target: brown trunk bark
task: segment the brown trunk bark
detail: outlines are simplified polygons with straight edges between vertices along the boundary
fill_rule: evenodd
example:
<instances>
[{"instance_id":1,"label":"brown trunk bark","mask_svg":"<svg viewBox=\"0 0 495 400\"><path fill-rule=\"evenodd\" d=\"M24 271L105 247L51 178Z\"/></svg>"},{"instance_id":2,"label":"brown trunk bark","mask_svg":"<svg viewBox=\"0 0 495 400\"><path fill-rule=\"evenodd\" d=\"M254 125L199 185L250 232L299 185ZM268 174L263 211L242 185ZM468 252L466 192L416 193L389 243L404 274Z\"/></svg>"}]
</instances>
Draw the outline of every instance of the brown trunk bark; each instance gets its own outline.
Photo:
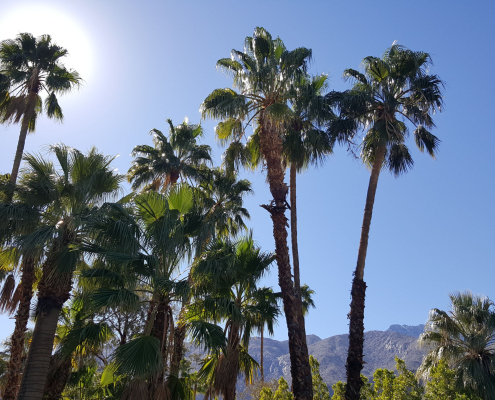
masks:
<instances>
[{"instance_id":1,"label":"brown trunk bark","mask_svg":"<svg viewBox=\"0 0 495 400\"><path fill-rule=\"evenodd\" d=\"M236 385L239 372L239 353L240 331L239 327L232 324L229 330L227 350L220 364L216 373L215 384L215 388L217 391L222 393L223 400L236 400Z\"/></svg>"},{"instance_id":2,"label":"brown trunk bark","mask_svg":"<svg viewBox=\"0 0 495 400\"><path fill-rule=\"evenodd\" d=\"M223 400L235 400L236 398L236 390L235 385L231 385L228 387L226 387L222 393L222 396Z\"/></svg>"},{"instance_id":3,"label":"brown trunk bark","mask_svg":"<svg viewBox=\"0 0 495 400\"><path fill-rule=\"evenodd\" d=\"M180 172L178 171L172 171L170 174L170 183L171 185L175 185L177 182L180 176Z\"/></svg>"},{"instance_id":4,"label":"brown trunk bark","mask_svg":"<svg viewBox=\"0 0 495 400\"><path fill-rule=\"evenodd\" d=\"M2 398L6 400L15 400L17 396L21 379L22 360L24 348L25 333L27 329L27 325L29 318L30 307L33 294L33 285L35 278L35 265L34 260L27 258L22 261L21 295L16 317L15 328L11 340L11 355L9 360L5 391Z\"/></svg>"},{"instance_id":5,"label":"brown trunk bark","mask_svg":"<svg viewBox=\"0 0 495 400\"><path fill-rule=\"evenodd\" d=\"M119 344L121 346L127 343L127 332L125 324L124 326L124 330L121 336Z\"/></svg>"},{"instance_id":6,"label":"brown trunk bark","mask_svg":"<svg viewBox=\"0 0 495 400\"><path fill-rule=\"evenodd\" d=\"M184 343L186 334L186 325L181 322L179 317L179 324L175 327L174 336L174 353L172 361L171 369L171 373L178 374L179 370L180 364L183 358L184 347Z\"/></svg>"},{"instance_id":7,"label":"brown trunk bark","mask_svg":"<svg viewBox=\"0 0 495 400\"><path fill-rule=\"evenodd\" d=\"M72 362L70 357L68 357L64 360L60 360L57 356L52 356L51 360L50 371L47 382L45 388L43 400L60 400L63 392L68 381L69 380L72 368Z\"/></svg>"},{"instance_id":8,"label":"brown trunk bark","mask_svg":"<svg viewBox=\"0 0 495 400\"><path fill-rule=\"evenodd\" d=\"M153 323L152 336L156 337L160 342L160 348L162 353L162 357L164 357L164 351L166 351L166 339L167 319L167 314L166 316L167 308L167 304L161 301L157 305L157 309Z\"/></svg>"},{"instance_id":9,"label":"brown trunk bark","mask_svg":"<svg viewBox=\"0 0 495 400\"><path fill-rule=\"evenodd\" d=\"M43 312L38 315L28 356L17 400L41 400L43 397L45 385L49 368L55 333L59 316L63 304L53 302L50 304L45 302Z\"/></svg>"},{"instance_id":10,"label":"brown trunk bark","mask_svg":"<svg viewBox=\"0 0 495 400\"><path fill-rule=\"evenodd\" d=\"M178 375L180 364L183 358L184 354L184 343L186 335L186 325L183 319L184 316L187 311L187 308L190 303L190 296L182 303L181 309L179 313L177 326L175 326L174 333L174 347L173 352L174 352L171 363L171 368L170 370L172 374ZM188 281L191 288L193 284L191 273L189 270Z\"/></svg>"},{"instance_id":11,"label":"brown trunk bark","mask_svg":"<svg viewBox=\"0 0 495 400\"><path fill-rule=\"evenodd\" d=\"M264 326L263 329L261 331L260 350L260 367L261 377L261 381L264 382Z\"/></svg>"},{"instance_id":12,"label":"brown trunk bark","mask_svg":"<svg viewBox=\"0 0 495 400\"><path fill-rule=\"evenodd\" d=\"M297 175L297 171L296 166L292 164L290 167L290 203L291 207L290 214L291 240L292 253L293 259L294 281L294 286L297 294L300 296L300 280L299 257L298 249L297 228L297 192L296 187Z\"/></svg>"},{"instance_id":13,"label":"brown trunk bark","mask_svg":"<svg viewBox=\"0 0 495 400\"><path fill-rule=\"evenodd\" d=\"M276 130L269 126L264 126L262 114L260 120L262 128L260 135L260 147L267 166L267 178L273 199L270 205L261 206L270 212L273 223L273 233L275 241L275 249L278 268L279 284L281 291L288 330L290 361L291 359L291 375L295 400L313 399L312 380L302 312L302 305L301 300L295 290L291 277L291 271L286 227L288 222L285 213L287 206L287 199L288 188L284 181L285 173L281 163L282 145L282 139Z\"/></svg>"},{"instance_id":14,"label":"brown trunk bark","mask_svg":"<svg viewBox=\"0 0 495 400\"><path fill-rule=\"evenodd\" d=\"M20 133L12 170L10 180L11 184L15 184L16 182L22 159L28 130L29 124L29 116L24 116L22 120Z\"/></svg>"},{"instance_id":15,"label":"brown trunk bark","mask_svg":"<svg viewBox=\"0 0 495 400\"><path fill-rule=\"evenodd\" d=\"M291 242L294 270L294 286L298 300L301 304L301 312L299 315L299 322L301 333L304 337L304 342L307 343L305 327L304 311L302 307L300 276L299 255L298 251L297 226L297 169L295 165L291 165L290 170L290 198L291 206L290 215L291 219L290 223L291 231Z\"/></svg>"},{"instance_id":16,"label":"brown trunk bark","mask_svg":"<svg viewBox=\"0 0 495 400\"><path fill-rule=\"evenodd\" d=\"M153 326L151 334L155 337L160 341L160 346L164 369L155 379L151 380L154 381L151 388L151 392L155 391L157 387L160 387L164 385L164 371L166 367L167 363L167 345L166 343L168 327L167 318L167 303L162 300L156 305L157 309L153 323Z\"/></svg>"},{"instance_id":17,"label":"brown trunk bark","mask_svg":"<svg viewBox=\"0 0 495 400\"><path fill-rule=\"evenodd\" d=\"M360 374L363 367L364 327L364 315L366 284L363 279L371 220L376 191L381 168L383 164L386 151L385 147L381 146L377 150L372 168L368 189L362 227L357 263L352 285L350 311L348 317L350 319L349 328L349 346L346 367L347 379L345 396L346 400L359 400L360 396L360 391L363 384Z\"/></svg>"},{"instance_id":18,"label":"brown trunk bark","mask_svg":"<svg viewBox=\"0 0 495 400\"><path fill-rule=\"evenodd\" d=\"M43 266L43 274L38 287L38 301L36 315L36 321L31 344L27 359L17 400L42 400L50 363L51 354L59 316L63 305L69 299L72 286L72 272L53 276L60 250L70 243L72 237L70 232L66 231L61 243L56 243L50 251Z\"/></svg>"}]
</instances>

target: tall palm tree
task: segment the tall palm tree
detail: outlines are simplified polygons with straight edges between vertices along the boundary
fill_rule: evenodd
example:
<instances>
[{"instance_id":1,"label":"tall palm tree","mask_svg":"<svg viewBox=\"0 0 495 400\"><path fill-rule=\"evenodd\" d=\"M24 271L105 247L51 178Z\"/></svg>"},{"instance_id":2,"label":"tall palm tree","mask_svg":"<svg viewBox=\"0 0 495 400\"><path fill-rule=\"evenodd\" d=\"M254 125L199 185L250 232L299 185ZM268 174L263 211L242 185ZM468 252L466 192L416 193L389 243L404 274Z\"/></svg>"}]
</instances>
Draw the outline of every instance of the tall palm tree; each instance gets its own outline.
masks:
<instances>
[{"instance_id":1,"label":"tall palm tree","mask_svg":"<svg viewBox=\"0 0 495 400\"><path fill-rule=\"evenodd\" d=\"M274 39L264 28L256 28L253 37L246 37L244 51L231 50L231 58L220 59L216 66L233 76L234 86L238 88L239 92L229 89L216 89L204 101L201 107L203 117L215 118L224 120L221 131L217 131L218 138L226 142L232 142L230 148L240 145L245 132L245 124L255 121L259 134L259 147L267 168L267 179L273 199L270 204L261 206L269 212L273 222L273 232L279 277L288 329L292 381L296 399L312 399L311 375L304 327L300 324L302 311L301 300L295 290L292 278L287 239L287 220L285 213L288 207L287 198L288 188L284 181L285 173L283 163L283 122L289 120L293 113L288 104L293 95L293 87L301 76L305 76L307 64L312 51L303 47L288 52L280 38Z\"/></svg>"},{"instance_id":2,"label":"tall palm tree","mask_svg":"<svg viewBox=\"0 0 495 400\"><path fill-rule=\"evenodd\" d=\"M463 392L476 395L483 399L490 399L495 398L495 311L493 302L486 297L473 295L469 292L461 293L457 292L449 295L451 303L451 310L447 312L439 309L431 309L425 331L420 337L420 342L429 350L417 372L427 379L432 368L436 366L441 360L445 360L455 372L457 388Z\"/></svg>"},{"instance_id":3,"label":"tall palm tree","mask_svg":"<svg viewBox=\"0 0 495 400\"><path fill-rule=\"evenodd\" d=\"M39 248L37 254L22 254L16 250L15 238L21 235L29 234L39 227L41 220L42 212L46 202L32 203L21 186L17 185L14 190L14 201L9 200L12 195L10 182L1 186L8 188L5 192L9 201L0 204L0 235L2 242L2 258L10 255L11 260L1 260L4 268L7 261L14 264L13 272L6 279L2 293L2 297L0 301L2 308L12 314L16 311L14 332L11 337L10 350L10 359L8 365L6 377L6 388L2 397L7 400L15 400L18 392L21 378L22 360L24 349L25 335L27 328L36 278L36 269L43 251ZM16 289L14 290L15 275L20 276L20 281ZM9 283L13 283L8 290Z\"/></svg>"},{"instance_id":4,"label":"tall palm tree","mask_svg":"<svg viewBox=\"0 0 495 400\"><path fill-rule=\"evenodd\" d=\"M317 164L333 152L333 141L320 127L335 117L328 103L322 94L326 88L327 75L320 75L315 77L302 79L295 88L296 95L291 101L294 114L292 118L287 124L283 147L285 159L290 167L289 181L290 195L290 214L291 244L294 274L294 286L297 294L301 292L297 220L297 173L307 168L311 164ZM300 322L304 325L304 318Z\"/></svg>"},{"instance_id":5,"label":"tall palm tree","mask_svg":"<svg viewBox=\"0 0 495 400\"><path fill-rule=\"evenodd\" d=\"M31 188L23 184L23 178L17 185L13 185L7 180L2 180L1 188L2 198L6 201L0 204L1 234L3 251L2 258L10 254L10 260L4 259L2 263L9 262L14 264L14 271L6 279L2 293L1 305L3 309L12 314L16 311L14 332L11 337L10 348L10 358L6 378L6 388L2 397L7 400L15 400L19 389L23 364L22 360L24 356L25 338L35 284L39 278L36 271L40 269L40 262L43 258L43 246L38 246L38 249L32 249L30 254L20 252L16 245L16 239L21 235L27 235L40 228L41 220L44 212L53 200L48 196L38 196L31 187L40 187L43 183L43 177L37 183L32 175L30 181ZM14 275L20 276L20 281L16 289L11 285L11 296L8 291L9 282L14 282Z\"/></svg>"},{"instance_id":6,"label":"tall palm tree","mask_svg":"<svg viewBox=\"0 0 495 400\"><path fill-rule=\"evenodd\" d=\"M366 200L357 263L352 284L349 332L349 348L346 366L347 372L346 399L358 399L360 390L363 384L360 374L363 367L364 313L366 284L364 280L364 271L373 206L380 172L387 167L395 176L399 176L413 166L413 161L405 142L409 132L406 122L411 123L415 128L413 134L417 147L434 158L440 140L426 129L434 128L432 116L436 111L440 111L443 102L442 91L443 83L437 76L427 73L432 61L429 54L422 52L414 52L395 43L386 50L382 58L368 56L363 60L364 74L352 69L347 69L344 73L344 77L355 81L353 88L345 93L332 93L327 97L340 108L340 117L330 125L329 131L335 140L345 141L360 128L367 129L361 147L361 155L365 164L371 169L371 173Z\"/></svg>"},{"instance_id":7,"label":"tall palm tree","mask_svg":"<svg viewBox=\"0 0 495 400\"><path fill-rule=\"evenodd\" d=\"M330 104L325 97L324 93L327 86L327 75L323 74L314 77L306 76L301 78L294 86L292 90L292 95L289 100L292 111L291 117L284 123L283 146L283 164L289 168L291 248L292 249L294 284L295 289L298 294L301 288L297 231L297 174L306 169L311 165L317 165L333 152L334 140L321 128L336 118ZM260 150L259 128L249 139L244 146L240 147L238 143L232 143L225 153L224 162L229 171L235 169L236 163L252 169L263 165L264 160ZM217 132L224 135L222 122L217 128Z\"/></svg>"},{"instance_id":8,"label":"tall palm tree","mask_svg":"<svg viewBox=\"0 0 495 400\"><path fill-rule=\"evenodd\" d=\"M87 237L87 221L91 215L99 210L99 204L118 193L123 178L110 168L113 158L101 154L94 148L85 154L64 145L50 146L50 151L54 153L60 166L58 171L52 163L40 156L28 155L24 158L27 165L23 183L34 198L50 198L51 204L44 210L42 219L44 224L30 234L19 237L17 243L22 252L29 255L38 245L47 248L42 267L42 275L38 288L35 328L19 391L18 400L31 399L41 400L48 371L58 319L63 305L70 297L75 267L83 255L80 246Z\"/></svg>"},{"instance_id":9,"label":"tall palm tree","mask_svg":"<svg viewBox=\"0 0 495 400\"><path fill-rule=\"evenodd\" d=\"M131 167L128 172L128 179L134 190L144 187L157 191L166 189L168 185L176 183L179 178L186 179L198 179L200 167L212 162L210 146L197 144L197 140L204 133L201 125L189 124L187 117L181 125L174 126L171 120L167 119L170 134L167 138L160 130L153 129L149 132L153 137L154 147L147 145L138 145L133 149L132 154L135 158Z\"/></svg>"},{"instance_id":10,"label":"tall palm tree","mask_svg":"<svg viewBox=\"0 0 495 400\"><path fill-rule=\"evenodd\" d=\"M57 94L64 94L80 86L81 78L76 71L65 68L61 62L63 57L68 56L68 51L52 42L52 38L48 34L35 38L31 33L21 33L14 39L3 40L0 44L0 72L5 78L0 77L0 122L21 123L21 129L10 180L15 185L24 150L27 133L35 131L37 118L44 110L48 117L61 121L63 120L63 113L57 98ZM44 102L41 95L44 91L46 95ZM9 88L5 87L8 79Z\"/></svg>"},{"instance_id":11,"label":"tall palm tree","mask_svg":"<svg viewBox=\"0 0 495 400\"><path fill-rule=\"evenodd\" d=\"M274 260L274 255L262 252L255 246L252 237L248 237L234 242L227 240L218 240L211 244L201 258L195 263L193 273L195 299L188 313L189 319L206 319L216 323L226 321L225 331L227 338L227 347L224 355L219 358L215 371L214 387L217 393L222 393L224 400L234 400L236 395L236 383L241 365L245 365L243 357L252 360L243 349L247 351L252 331L259 328L260 320L260 314L271 326L279 312L276 303L271 303L262 298L262 294L266 294L267 288L257 288L257 283L266 272L269 266ZM251 377L251 371L246 377Z\"/></svg>"}]
</instances>

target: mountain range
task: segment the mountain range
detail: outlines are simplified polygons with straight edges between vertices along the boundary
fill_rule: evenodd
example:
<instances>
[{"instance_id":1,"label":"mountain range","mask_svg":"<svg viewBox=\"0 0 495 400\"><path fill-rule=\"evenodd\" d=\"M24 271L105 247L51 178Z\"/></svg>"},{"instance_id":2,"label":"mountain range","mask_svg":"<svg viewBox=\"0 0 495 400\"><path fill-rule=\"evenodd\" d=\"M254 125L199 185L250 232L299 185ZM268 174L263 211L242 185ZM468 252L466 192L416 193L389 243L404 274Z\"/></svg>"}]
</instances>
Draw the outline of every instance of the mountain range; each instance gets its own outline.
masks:
<instances>
[{"instance_id":1,"label":"mountain range","mask_svg":"<svg viewBox=\"0 0 495 400\"><path fill-rule=\"evenodd\" d=\"M392 325L385 331L371 331L365 332L364 358L365 364L362 373L368 377L372 377L374 371L378 368L394 369L395 363L394 359L396 355L405 361L408 369L415 371L421 363L425 351L419 347L417 341L419 336L423 331L424 325L411 326L405 325ZM314 356L320 364L320 374L329 387L340 380L345 381L345 367L348 345L348 334L343 334L322 339L315 335L308 335L307 339L309 354ZM290 363L288 345L288 341L280 341L264 338L264 362L265 380L278 379L282 376L290 382ZM260 359L260 338L252 338L250 342L249 352L259 363Z\"/></svg>"}]
</instances>

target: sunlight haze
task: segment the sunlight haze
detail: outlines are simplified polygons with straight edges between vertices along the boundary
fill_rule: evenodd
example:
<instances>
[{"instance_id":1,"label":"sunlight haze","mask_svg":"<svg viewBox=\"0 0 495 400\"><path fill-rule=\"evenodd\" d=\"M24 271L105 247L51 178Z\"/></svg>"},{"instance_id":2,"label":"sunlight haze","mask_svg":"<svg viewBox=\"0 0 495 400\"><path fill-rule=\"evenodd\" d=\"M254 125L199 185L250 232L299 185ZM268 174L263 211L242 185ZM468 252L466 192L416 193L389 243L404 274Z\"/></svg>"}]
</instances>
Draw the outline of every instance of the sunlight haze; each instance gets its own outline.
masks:
<instances>
[{"instance_id":1,"label":"sunlight haze","mask_svg":"<svg viewBox=\"0 0 495 400\"><path fill-rule=\"evenodd\" d=\"M86 81L92 78L94 66L93 46L88 34L78 20L74 12L63 12L57 7L46 7L38 2L28 5L20 6L10 5L6 12L0 13L0 39L13 38L19 33L29 32L36 36L48 34L52 37L53 42L65 48L69 51L69 56L63 61L67 68L75 69Z\"/></svg>"}]
</instances>

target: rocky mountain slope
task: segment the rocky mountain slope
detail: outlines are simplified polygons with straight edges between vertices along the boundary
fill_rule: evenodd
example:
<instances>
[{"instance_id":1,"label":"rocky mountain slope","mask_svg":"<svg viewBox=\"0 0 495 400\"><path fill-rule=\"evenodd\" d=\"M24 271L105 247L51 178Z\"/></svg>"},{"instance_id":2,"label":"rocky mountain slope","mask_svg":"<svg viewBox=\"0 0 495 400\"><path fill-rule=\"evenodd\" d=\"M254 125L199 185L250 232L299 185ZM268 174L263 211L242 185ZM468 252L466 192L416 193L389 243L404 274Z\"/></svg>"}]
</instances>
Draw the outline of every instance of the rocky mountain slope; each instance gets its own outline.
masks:
<instances>
[{"instance_id":1,"label":"rocky mountain slope","mask_svg":"<svg viewBox=\"0 0 495 400\"><path fill-rule=\"evenodd\" d=\"M364 351L366 363L362 373L370 378L377 368L385 368L393 370L395 364L394 359L396 355L405 361L408 368L415 371L421 363L424 352L417 344L417 338L423 331L423 326L392 325L387 331L371 331L365 332L365 344ZM336 382L345 379L345 363L347 355L348 335L343 334L322 339L315 335L311 335L307 337L309 353L317 358L320 364L320 373L329 387ZM264 346L264 367L266 380L277 379L282 375L289 381L290 375L290 364L287 341L277 341L265 337ZM248 352L259 362L260 358L260 338L252 338Z\"/></svg>"},{"instance_id":2,"label":"rocky mountain slope","mask_svg":"<svg viewBox=\"0 0 495 400\"><path fill-rule=\"evenodd\" d=\"M406 335L412 336L418 338L420 335L424 330L424 324L420 324L420 325L413 326L403 325L391 325L388 329L387 331L392 331Z\"/></svg>"}]
</instances>

